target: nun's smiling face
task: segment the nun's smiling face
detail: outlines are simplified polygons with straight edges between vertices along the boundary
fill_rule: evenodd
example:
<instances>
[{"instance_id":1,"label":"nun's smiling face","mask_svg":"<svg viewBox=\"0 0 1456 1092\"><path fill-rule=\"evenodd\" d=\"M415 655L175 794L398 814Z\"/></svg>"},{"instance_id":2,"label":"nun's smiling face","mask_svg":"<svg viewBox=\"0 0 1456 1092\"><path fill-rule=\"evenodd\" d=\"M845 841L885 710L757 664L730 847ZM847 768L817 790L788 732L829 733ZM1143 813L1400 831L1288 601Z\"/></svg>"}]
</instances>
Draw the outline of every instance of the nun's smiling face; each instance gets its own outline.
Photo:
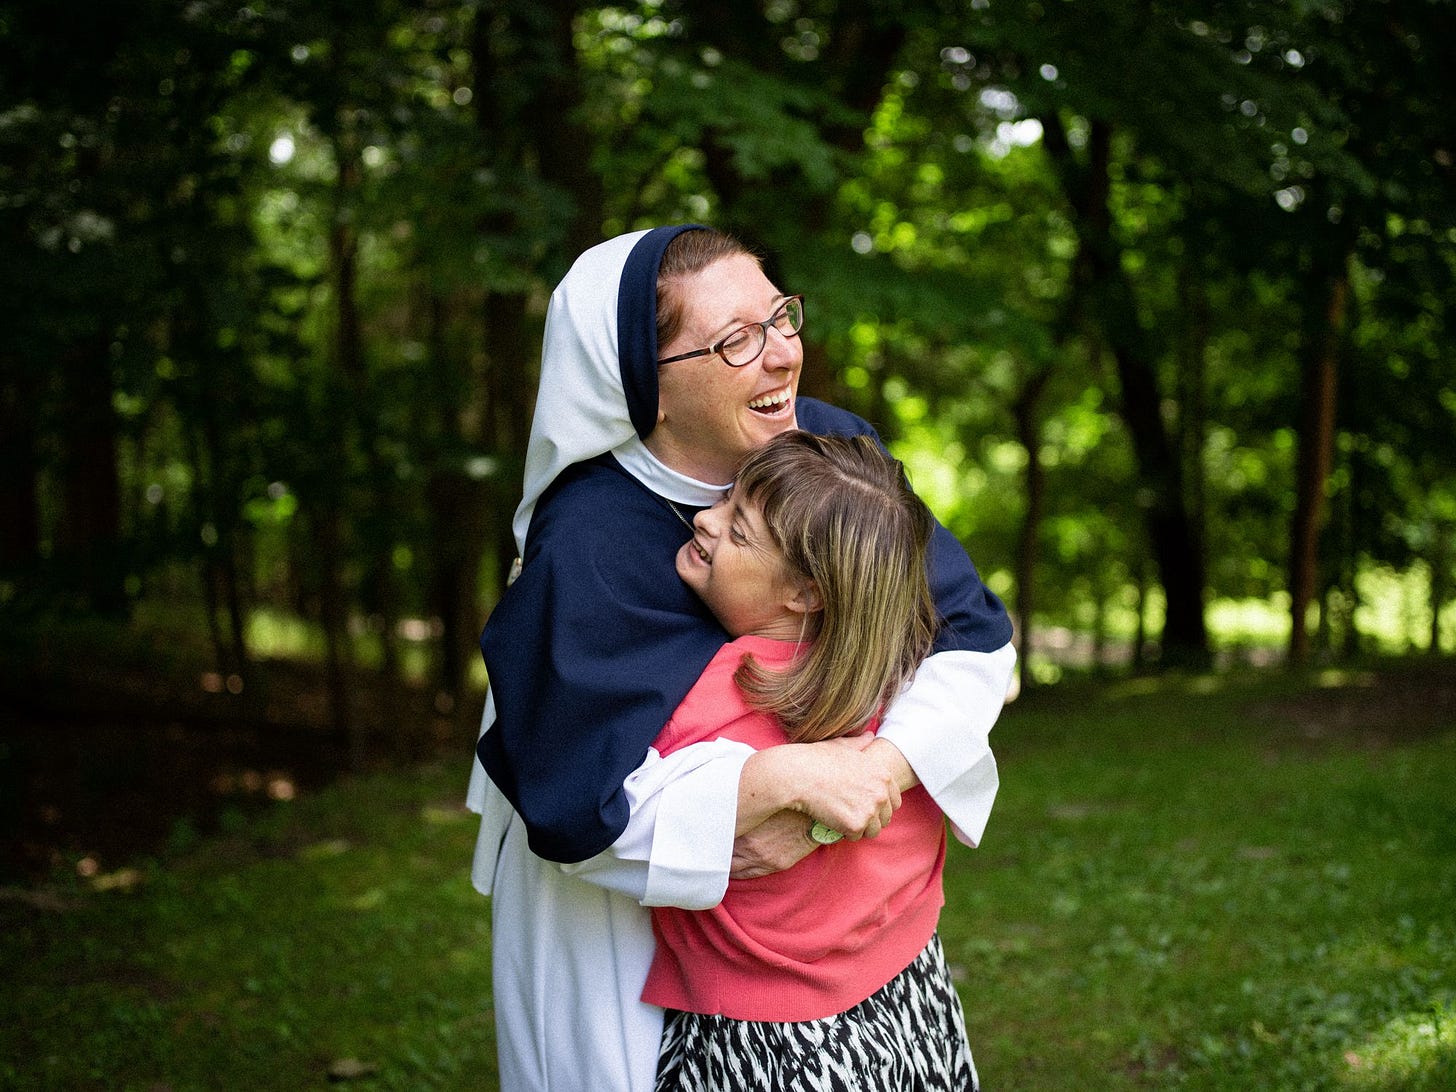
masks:
<instances>
[{"instance_id":1,"label":"nun's smiling face","mask_svg":"<svg viewBox=\"0 0 1456 1092\"><path fill-rule=\"evenodd\" d=\"M797 336L788 336L770 327L763 352L749 364L735 369L716 354L693 357L659 367L659 407L657 424L644 443L665 465L711 485L729 483L741 458L781 432L796 427L795 399L803 360L802 346ZM657 347L660 360L715 344L741 327L770 319L782 304L785 296L770 282L752 258L740 255L720 260L675 286L683 302L683 322L673 342Z\"/></svg>"}]
</instances>

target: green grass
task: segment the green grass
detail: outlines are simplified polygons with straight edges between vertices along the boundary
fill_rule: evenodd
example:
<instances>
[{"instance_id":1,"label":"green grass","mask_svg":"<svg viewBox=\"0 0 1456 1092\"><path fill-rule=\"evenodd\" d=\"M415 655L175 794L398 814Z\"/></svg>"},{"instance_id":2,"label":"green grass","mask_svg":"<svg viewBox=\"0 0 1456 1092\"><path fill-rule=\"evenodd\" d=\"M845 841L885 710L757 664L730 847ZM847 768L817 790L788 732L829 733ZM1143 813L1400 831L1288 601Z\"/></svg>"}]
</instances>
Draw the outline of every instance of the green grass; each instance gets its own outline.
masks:
<instances>
[{"instance_id":1,"label":"green grass","mask_svg":"<svg viewBox=\"0 0 1456 1092\"><path fill-rule=\"evenodd\" d=\"M1456 672L1295 679L1277 675L1130 683L1038 693L1008 711L994 733L1004 784L982 849L951 852L942 933L963 994L973 1045L987 1092L1100 1088L1420 1090L1456 1089ZM72 873L0 900L0 1087L143 1089L323 1089L334 1062L355 1058L374 1070L345 1086L363 1089L493 1089L488 905L467 883L475 820L461 811L464 764L341 783L204 842L181 838L166 858L86 880Z\"/></svg>"},{"instance_id":2,"label":"green grass","mask_svg":"<svg viewBox=\"0 0 1456 1092\"><path fill-rule=\"evenodd\" d=\"M984 1082L991 1089L1147 1088L1232 1089L1454 1089L1456 1083L1456 725L1447 675L1444 725L1404 723L1383 737L1359 713L1380 708L1379 696L1352 690L1348 700L1298 691L1274 677L1240 690L1233 680L1161 684L1149 693L1083 690L1041 696L1032 708L1011 710L995 731L1004 784L982 849L952 857L942 935L962 978L967 1015Z\"/></svg>"},{"instance_id":3,"label":"green grass","mask_svg":"<svg viewBox=\"0 0 1456 1092\"><path fill-rule=\"evenodd\" d=\"M461 807L464 768L358 780L287 806L229 836L197 844L171 859L97 878L106 892L79 881L45 888L40 908L9 900L0 904L6 984L0 1015L0 1087L143 1089L301 1089L327 1086L330 1065L350 1057L378 1069L357 1087L387 1089L494 1087L489 985L489 904L472 890L466 877L476 823Z\"/></svg>"}]
</instances>

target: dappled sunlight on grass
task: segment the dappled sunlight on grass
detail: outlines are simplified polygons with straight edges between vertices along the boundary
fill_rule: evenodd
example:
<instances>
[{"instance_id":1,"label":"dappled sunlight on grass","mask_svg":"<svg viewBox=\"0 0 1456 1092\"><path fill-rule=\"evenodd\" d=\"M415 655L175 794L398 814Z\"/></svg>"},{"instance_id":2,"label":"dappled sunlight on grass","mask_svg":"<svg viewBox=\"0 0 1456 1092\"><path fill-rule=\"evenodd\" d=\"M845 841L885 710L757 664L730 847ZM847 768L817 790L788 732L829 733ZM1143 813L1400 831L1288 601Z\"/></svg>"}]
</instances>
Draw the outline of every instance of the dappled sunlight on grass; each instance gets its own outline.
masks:
<instances>
[{"instance_id":1,"label":"dappled sunlight on grass","mask_svg":"<svg viewBox=\"0 0 1456 1092\"><path fill-rule=\"evenodd\" d=\"M1190 693L1203 695L1215 693L1228 687L1230 681L1227 676L1213 675L1194 676L1188 680L1187 687Z\"/></svg>"},{"instance_id":2,"label":"dappled sunlight on grass","mask_svg":"<svg viewBox=\"0 0 1456 1092\"><path fill-rule=\"evenodd\" d=\"M1110 683L1104 688L1103 693L1111 700L1152 695L1161 692L1166 686L1165 681L1153 676L1144 676L1125 679Z\"/></svg>"},{"instance_id":3,"label":"dappled sunlight on grass","mask_svg":"<svg viewBox=\"0 0 1456 1092\"><path fill-rule=\"evenodd\" d=\"M1209 673L1184 676L1159 676L1151 675L1110 681L1097 687L1099 693L1112 701L1157 695L1164 696L1177 693L1199 696L1216 694L1238 686L1248 677L1248 672L1233 673Z\"/></svg>"},{"instance_id":4,"label":"dappled sunlight on grass","mask_svg":"<svg viewBox=\"0 0 1456 1092\"><path fill-rule=\"evenodd\" d=\"M457 806L453 807L434 805L428 805L421 810L421 817L425 822L436 825L471 824L478 822L478 818L467 808L463 801Z\"/></svg>"},{"instance_id":5,"label":"dappled sunlight on grass","mask_svg":"<svg viewBox=\"0 0 1456 1092\"><path fill-rule=\"evenodd\" d=\"M298 849L297 858L303 861L317 861L341 856L349 851L352 846L348 840L340 838L336 838L313 843Z\"/></svg>"},{"instance_id":6,"label":"dappled sunlight on grass","mask_svg":"<svg viewBox=\"0 0 1456 1092\"><path fill-rule=\"evenodd\" d=\"M1442 1090L1456 1089L1456 1003L1449 1000L1418 1011L1406 1012L1392 1018L1370 1035L1351 1044L1341 1057L1342 1065L1335 1070L1340 1089L1384 1091L1392 1088Z\"/></svg>"},{"instance_id":7,"label":"dappled sunlight on grass","mask_svg":"<svg viewBox=\"0 0 1456 1092\"><path fill-rule=\"evenodd\" d=\"M257 608L249 613L246 628L246 639L253 655L266 658L321 661L327 651L322 627L295 614L268 608ZM403 617L395 626L396 650L401 671L406 679L422 681L428 677L434 644L440 633L439 620ZM354 618L350 628L351 652L358 664L367 668L378 668L383 661L382 621L376 618Z\"/></svg>"},{"instance_id":8,"label":"dappled sunlight on grass","mask_svg":"<svg viewBox=\"0 0 1456 1092\"><path fill-rule=\"evenodd\" d=\"M1355 688L1368 689L1378 684L1378 677L1374 672L1348 669L1328 669L1317 672L1311 680L1315 686L1326 689L1337 688Z\"/></svg>"}]
</instances>

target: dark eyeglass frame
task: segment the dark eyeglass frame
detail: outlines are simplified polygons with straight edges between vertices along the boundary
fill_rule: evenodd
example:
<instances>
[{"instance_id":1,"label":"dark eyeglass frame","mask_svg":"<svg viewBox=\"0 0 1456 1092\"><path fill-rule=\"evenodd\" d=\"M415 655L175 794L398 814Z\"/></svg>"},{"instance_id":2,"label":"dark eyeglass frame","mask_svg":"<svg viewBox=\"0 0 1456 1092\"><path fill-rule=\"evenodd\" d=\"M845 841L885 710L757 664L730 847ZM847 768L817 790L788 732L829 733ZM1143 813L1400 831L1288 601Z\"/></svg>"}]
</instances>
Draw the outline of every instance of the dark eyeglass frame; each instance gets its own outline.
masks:
<instances>
[{"instance_id":1,"label":"dark eyeglass frame","mask_svg":"<svg viewBox=\"0 0 1456 1092\"><path fill-rule=\"evenodd\" d=\"M804 295L790 295L783 298L771 316L762 322L747 324L734 330L711 346L656 361L659 367L671 363L700 356L719 355L729 367L738 368L746 366L759 358L767 347L769 327L777 328L778 319L786 315L791 304L797 302L799 309L799 325L787 333L779 331L786 338L797 337L804 326ZM722 351L724 345L741 334L755 328L761 331L762 339L758 350L748 359L736 361L727 358Z\"/></svg>"}]
</instances>

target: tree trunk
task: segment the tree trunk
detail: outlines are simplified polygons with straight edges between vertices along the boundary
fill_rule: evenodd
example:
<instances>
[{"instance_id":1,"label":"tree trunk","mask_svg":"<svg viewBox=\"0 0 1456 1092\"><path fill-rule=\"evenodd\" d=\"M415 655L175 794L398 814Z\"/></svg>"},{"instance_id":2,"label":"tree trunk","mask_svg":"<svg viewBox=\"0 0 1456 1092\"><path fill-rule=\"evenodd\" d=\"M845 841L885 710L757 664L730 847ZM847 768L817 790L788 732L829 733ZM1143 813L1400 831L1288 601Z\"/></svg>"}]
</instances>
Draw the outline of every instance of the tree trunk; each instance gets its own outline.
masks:
<instances>
[{"instance_id":1,"label":"tree trunk","mask_svg":"<svg viewBox=\"0 0 1456 1092\"><path fill-rule=\"evenodd\" d=\"M872 373L870 382L874 389L861 396L853 396L841 381L833 366L826 348L822 342L806 338L801 341L805 359L800 374L798 393L800 397L813 397L830 404L847 408L853 404L852 397L862 397L870 402L864 415L878 428L885 423L875 419L873 405L883 406L882 390L883 386L878 375Z\"/></svg>"},{"instance_id":2,"label":"tree trunk","mask_svg":"<svg viewBox=\"0 0 1456 1092\"><path fill-rule=\"evenodd\" d=\"M480 444L478 438L466 438L464 421L478 419L484 392L471 379L470 367L458 351L452 351L449 333L451 310L441 296L426 289L420 292L426 339L431 348L430 397L419 404L418 435L438 438L430 450L425 497L428 508L429 580L426 592L431 616L439 619L441 629L435 666L436 710L443 715L478 724L478 709L466 709L464 699L470 665L476 656L482 617L479 600L479 574L489 532L487 502L491 487L472 478L461 464L461 453Z\"/></svg>"},{"instance_id":3,"label":"tree trunk","mask_svg":"<svg viewBox=\"0 0 1456 1092\"><path fill-rule=\"evenodd\" d=\"M1452 581L1452 525L1439 521L1436 526L1433 545L1429 561L1430 569L1430 609L1431 621L1428 650L1433 656L1441 653L1441 622L1443 608L1451 595Z\"/></svg>"},{"instance_id":4,"label":"tree trunk","mask_svg":"<svg viewBox=\"0 0 1456 1092\"><path fill-rule=\"evenodd\" d=\"M1314 649L1322 654L1329 654L1333 648L1333 625L1331 615L1331 587L1326 587L1323 592L1312 597L1312 605L1316 611L1316 621L1314 641Z\"/></svg>"},{"instance_id":5,"label":"tree trunk","mask_svg":"<svg viewBox=\"0 0 1456 1092\"><path fill-rule=\"evenodd\" d=\"M815 97L831 97L841 108L821 111L813 119L821 138L849 162L863 154L865 128L883 93L888 75L909 33L904 20L878 18L874 4L853 0L833 5L823 17L825 49L814 62L791 61L781 50L762 48L783 33L764 17L763 5L754 0L726 0L694 6L685 26L693 50L711 44L728 57L752 56L763 73L799 86ZM718 224L764 255L766 274L782 286L781 260L794 248L822 235L835 216L838 186L811 185L795 167L773 171L767 179L744 177L731 139L724 139L722 130L732 123L726 119L722 128L707 126L699 143L706 176L719 201ZM783 216L784 201L792 202L793 216Z\"/></svg>"},{"instance_id":6,"label":"tree trunk","mask_svg":"<svg viewBox=\"0 0 1456 1092\"><path fill-rule=\"evenodd\" d=\"M528 156L536 158L543 179L570 194L576 208L566 227L563 273L575 256L601 240L604 206L602 182L590 153L596 138L581 117L584 98L575 42L574 20L581 6L568 0L551 0L541 8L548 22L539 40L545 49L540 63L545 77L533 84L539 91L528 108L535 120L550 118L551 125L527 124L521 129L529 141Z\"/></svg>"},{"instance_id":7,"label":"tree trunk","mask_svg":"<svg viewBox=\"0 0 1456 1092\"><path fill-rule=\"evenodd\" d=\"M68 348L61 363L68 426L62 435L61 486L61 513L56 532L56 554L72 585L91 609L105 615L123 615L126 611L121 532L117 434L107 336L102 334Z\"/></svg>"},{"instance_id":8,"label":"tree trunk","mask_svg":"<svg viewBox=\"0 0 1456 1092\"><path fill-rule=\"evenodd\" d=\"M439 617L441 625L439 665L436 675L438 691L446 696L442 712L452 714L458 710L466 688L469 668L476 655L482 618L478 606L478 576L489 524L479 486L457 468L442 468L433 475L427 487L434 545L429 593L433 616Z\"/></svg>"},{"instance_id":9,"label":"tree trunk","mask_svg":"<svg viewBox=\"0 0 1456 1092\"><path fill-rule=\"evenodd\" d=\"M333 141L337 172L334 217L329 236L330 265L335 296L334 362L352 404L345 415L362 452L370 505L352 524L362 542L366 564L366 617L380 644L378 719L399 757L408 757L415 742L408 737L413 724L400 701L403 684L397 627L401 598L394 563L396 478L380 447L385 431L365 355L363 325L357 298L359 246L358 218L363 172L359 137L341 111ZM375 745L362 724L353 724L350 747L357 767ZM337 621L347 622L350 611L342 580L331 580L325 586L340 598ZM328 521L334 528L336 546L342 547L347 506L334 509ZM348 449L349 431L341 438L341 449ZM341 639L348 640L348 629L342 629Z\"/></svg>"},{"instance_id":10,"label":"tree trunk","mask_svg":"<svg viewBox=\"0 0 1456 1092\"><path fill-rule=\"evenodd\" d=\"M520 499L523 468L529 438L532 392L522 378L531 375L527 363L534 355L527 309L529 300L524 293L491 292L486 298L484 324L488 347L487 368L488 431L484 439L489 449L497 453L501 466L490 480L494 497L491 507L491 545L497 574L502 584L518 552L512 528L515 507Z\"/></svg>"},{"instance_id":11,"label":"tree trunk","mask_svg":"<svg viewBox=\"0 0 1456 1092\"><path fill-rule=\"evenodd\" d=\"M209 464L215 468L215 456L205 463L199 429L189 424L184 429L185 445L193 477L192 506L195 519L195 530L203 546L198 573L200 581L206 625L214 656L214 667L225 676L233 670L233 656L218 621L218 590L219 586L217 558L219 551L218 538L204 534L204 528L210 527L216 532L215 502L216 496Z\"/></svg>"},{"instance_id":12,"label":"tree trunk","mask_svg":"<svg viewBox=\"0 0 1456 1092\"><path fill-rule=\"evenodd\" d=\"M1036 573L1039 550L1040 525L1043 517L1045 492L1045 469L1040 459L1040 434L1039 405L1052 371L1045 366L1027 381L1012 407L1019 441L1027 455L1025 487L1026 508L1018 535L1018 546L1015 564L1016 598L1016 630L1021 686L1023 693L1035 685L1031 667L1034 650L1034 611L1036 596Z\"/></svg>"},{"instance_id":13,"label":"tree trunk","mask_svg":"<svg viewBox=\"0 0 1456 1092\"><path fill-rule=\"evenodd\" d=\"M316 478L317 493L310 512L320 616L325 638L326 684L334 728L347 738L350 766L358 772L370 762L370 744L351 712L352 645L349 627L350 603L345 581L345 514L348 510L350 438L363 425L365 386L362 333L357 304L357 190L362 175L356 139L349 131L341 107L332 119L335 129L330 134L337 173L331 222L327 238L330 285L333 293L334 319L330 349L334 374L326 378L322 412L330 417L325 429L327 458L321 461L320 470L332 466L334 474ZM372 443L370 436L360 436L361 444L368 449Z\"/></svg>"},{"instance_id":14,"label":"tree trunk","mask_svg":"<svg viewBox=\"0 0 1456 1092\"><path fill-rule=\"evenodd\" d=\"M1123 267L1120 247L1113 234L1109 197L1112 130L1105 122L1093 121L1086 165L1078 162L1055 113L1043 118L1047 150L1074 215L1080 245L1074 264L1072 291L1084 302L1071 308L1093 322L1115 361L1121 392L1118 407L1133 444L1138 470L1138 495L1143 502L1149 541L1167 602L1161 660L1164 666L1201 668L1211 662L1203 613L1204 567L1202 546L1188 512L1179 457L1162 418L1162 400L1155 369L1156 352L1138 314L1134 289Z\"/></svg>"},{"instance_id":15,"label":"tree trunk","mask_svg":"<svg viewBox=\"0 0 1456 1092\"><path fill-rule=\"evenodd\" d=\"M362 323L357 300L358 254L357 208L362 171L356 137L346 131L333 142L338 171L335 215L329 238L335 300L334 359L350 390L356 432L364 457L373 505L357 524L364 534L368 559L368 589L373 609L382 621L378 628L386 700L392 704L400 674L396 626L399 616L399 594L392 561L394 476L382 458L379 445L381 431L364 353ZM386 711L386 723L399 724L398 720Z\"/></svg>"},{"instance_id":16,"label":"tree trunk","mask_svg":"<svg viewBox=\"0 0 1456 1092\"><path fill-rule=\"evenodd\" d=\"M562 274L581 251L600 241L605 208L601 180L591 164L595 135L581 117L584 97L573 24L580 7L566 0L554 0L497 16L487 5L478 10L471 33L478 88L476 121L483 142L503 164L514 169L535 170L543 181L569 194L573 205L554 263ZM538 332L531 316L529 293L515 290L489 290L482 305L487 393L482 443L498 457L490 538L497 572L504 578L517 554L511 523L518 500L531 420ZM516 227L506 213L481 226L486 233L509 233ZM499 92L510 85L524 90L520 101L511 100ZM494 48L494 43L510 39L515 50Z\"/></svg>"},{"instance_id":17,"label":"tree trunk","mask_svg":"<svg viewBox=\"0 0 1456 1092\"><path fill-rule=\"evenodd\" d=\"M193 363L196 387L196 429L189 429L188 446L194 468L195 504L201 508L201 521L212 524L216 540L206 544L203 565L206 607L220 672L246 677L249 659L240 589L238 553L243 532L233 466L228 453L228 428L223 419L224 407L229 404L226 390L220 390L221 372L208 360L209 346L199 317L206 313L207 302L198 283L193 282L187 288L187 313L174 316L171 325L173 346ZM218 627L217 612L225 608L228 620L226 638Z\"/></svg>"},{"instance_id":18,"label":"tree trunk","mask_svg":"<svg viewBox=\"0 0 1456 1092\"><path fill-rule=\"evenodd\" d=\"M1307 662L1309 651L1307 613L1317 588L1319 567L1319 545L1326 512L1325 492L1332 465L1334 446L1338 348L1343 329L1349 287L1348 274L1343 269L1327 282L1317 320L1306 339L1302 375L1295 506L1291 527L1289 576L1291 600L1291 635L1287 659L1292 667Z\"/></svg>"},{"instance_id":19,"label":"tree trunk","mask_svg":"<svg viewBox=\"0 0 1456 1092\"><path fill-rule=\"evenodd\" d=\"M1207 440L1207 424L1206 357L1212 324L1208 299L1202 283L1193 276L1191 264L1185 262L1178 271L1179 294L1186 317L1178 371L1178 439L1183 487L1193 548L1198 551L1197 570L1201 575L1207 571L1207 532L1205 452Z\"/></svg>"},{"instance_id":20,"label":"tree trunk","mask_svg":"<svg viewBox=\"0 0 1456 1092\"><path fill-rule=\"evenodd\" d=\"M222 590L223 600L227 613L233 647L236 651L238 671L245 674L250 660L247 639L245 616L242 602L238 558L239 536L235 530L228 538L222 569L223 586Z\"/></svg>"},{"instance_id":21,"label":"tree trunk","mask_svg":"<svg viewBox=\"0 0 1456 1092\"><path fill-rule=\"evenodd\" d=\"M1146 655L1147 627L1146 620L1147 598L1147 566L1143 559L1139 558L1134 562L1136 623L1131 660L1131 668L1134 673L1140 673L1146 666Z\"/></svg>"},{"instance_id":22,"label":"tree trunk","mask_svg":"<svg viewBox=\"0 0 1456 1092\"><path fill-rule=\"evenodd\" d=\"M1115 360L1121 388L1119 410L1132 440L1138 468L1139 496L1143 503L1150 544L1166 600L1166 617L1161 642L1161 664L1170 667L1206 667L1210 659L1203 613L1204 573L1201 548L1185 504L1180 463L1162 420L1162 398L1151 357L1140 333L1131 289L1119 267L1106 258L1095 263L1094 313Z\"/></svg>"},{"instance_id":23,"label":"tree trunk","mask_svg":"<svg viewBox=\"0 0 1456 1092\"><path fill-rule=\"evenodd\" d=\"M1348 480L1344 495L1342 536L1345 546L1339 557L1338 584L1342 593L1346 623L1337 652L1340 659L1346 661L1355 659L1361 653L1361 639L1355 620L1359 605L1358 562L1353 544L1357 533L1357 522L1364 514L1359 500L1364 478L1361 458L1348 456Z\"/></svg>"},{"instance_id":24,"label":"tree trunk","mask_svg":"<svg viewBox=\"0 0 1456 1092\"><path fill-rule=\"evenodd\" d=\"M34 417L39 401L39 385L34 371L17 358L9 357L0 362L0 580L12 581L18 593L34 575L39 561L40 532L38 481L39 465Z\"/></svg>"},{"instance_id":25,"label":"tree trunk","mask_svg":"<svg viewBox=\"0 0 1456 1092\"><path fill-rule=\"evenodd\" d=\"M348 741L350 767L357 772L367 768L370 756L367 742L356 728L350 706L350 688L351 661L347 603L341 575L343 566L341 520L333 498L319 500L311 513L312 533L315 547L314 566L318 584L320 622L324 631L326 686L333 725Z\"/></svg>"}]
</instances>

